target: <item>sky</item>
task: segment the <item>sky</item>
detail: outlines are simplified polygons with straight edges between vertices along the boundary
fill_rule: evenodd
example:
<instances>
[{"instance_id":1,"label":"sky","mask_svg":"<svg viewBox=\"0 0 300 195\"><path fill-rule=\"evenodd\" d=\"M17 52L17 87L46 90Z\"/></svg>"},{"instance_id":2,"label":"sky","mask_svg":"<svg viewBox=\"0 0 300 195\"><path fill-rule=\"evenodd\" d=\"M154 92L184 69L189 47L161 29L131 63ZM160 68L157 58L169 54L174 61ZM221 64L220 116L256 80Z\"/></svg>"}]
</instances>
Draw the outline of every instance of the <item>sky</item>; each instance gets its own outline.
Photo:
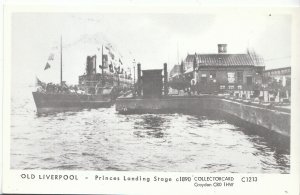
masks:
<instances>
[{"instance_id":1,"label":"sky","mask_svg":"<svg viewBox=\"0 0 300 195\"><path fill-rule=\"evenodd\" d=\"M140 62L143 69L163 68L163 63L167 62L169 70L176 64L185 58L188 53L217 53L217 43L228 43L227 53L245 53L248 47L264 58L266 69L290 66L291 44L291 17L287 15L279 15L267 13L256 14L247 13L242 15L233 13L229 15L214 14L197 14L177 13L153 14L129 13L125 14L109 13L32 13L16 13L12 15L12 29L11 33L13 84L34 84L36 76L42 81L58 83L60 78L59 70L60 66L59 46L62 35L63 53L63 80L70 84L77 84L79 75L84 74L87 55L97 55L97 66L101 60L101 46L110 43L118 57L122 59L125 69L133 67L133 61ZM52 68L44 70L50 53L54 53L54 60L49 62Z\"/></svg>"}]
</instances>

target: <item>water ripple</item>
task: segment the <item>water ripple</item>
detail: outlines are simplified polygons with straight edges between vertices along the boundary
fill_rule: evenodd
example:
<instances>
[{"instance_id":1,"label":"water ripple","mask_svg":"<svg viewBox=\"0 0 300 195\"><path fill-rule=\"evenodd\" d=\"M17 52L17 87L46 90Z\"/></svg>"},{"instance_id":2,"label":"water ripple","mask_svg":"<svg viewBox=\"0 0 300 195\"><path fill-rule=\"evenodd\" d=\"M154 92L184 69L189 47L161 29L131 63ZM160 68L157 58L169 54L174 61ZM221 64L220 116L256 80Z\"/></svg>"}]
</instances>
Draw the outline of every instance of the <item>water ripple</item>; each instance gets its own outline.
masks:
<instances>
[{"instance_id":1,"label":"water ripple","mask_svg":"<svg viewBox=\"0 0 300 195\"><path fill-rule=\"evenodd\" d=\"M66 170L97 170L120 171L174 171L250 173L289 173L290 167L290 157L289 152L280 149L265 137L254 133L246 127L241 127L228 122L222 118L207 116L188 115L179 113L165 114L144 114L122 115L117 113L114 107L110 108L88 109L76 112L68 112L37 116L35 112L35 106L30 92L26 97L13 97L12 102L11 141L11 169L43 169Z\"/></svg>"}]
</instances>

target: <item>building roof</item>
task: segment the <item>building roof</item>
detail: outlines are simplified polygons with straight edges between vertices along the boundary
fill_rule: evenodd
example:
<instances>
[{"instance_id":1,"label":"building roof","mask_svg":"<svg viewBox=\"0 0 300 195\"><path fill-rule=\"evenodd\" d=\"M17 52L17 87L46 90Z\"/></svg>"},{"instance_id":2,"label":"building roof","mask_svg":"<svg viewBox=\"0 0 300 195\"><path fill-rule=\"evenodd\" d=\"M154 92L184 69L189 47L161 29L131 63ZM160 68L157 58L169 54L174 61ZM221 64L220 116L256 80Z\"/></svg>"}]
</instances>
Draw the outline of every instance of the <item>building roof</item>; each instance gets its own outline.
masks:
<instances>
[{"instance_id":1,"label":"building roof","mask_svg":"<svg viewBox=\"0 0 300 195\"><path fill-rule=\"evenodd\" d=\"M175 77L179 75L182 75L178 73L176 73L170 76L171 77Z\"/></svg>"},{"instance_id":2,"label":"building roof","mask_svg":"<svg viewBox=\"0 0 300 195\"><path fill-rule=\"evenodd\" d=\"M264 72L270 72L277 71L280 70L278 71L283 70L289 70L290 72L291 68L289 65L289 67L285 67L272 69L265 70Z\"/></svg>"},{"instance_id":3,"label":"building roof","mask_svg":"<svg viewBox=\"0 0 300 195\"><path fill-rule=\"evenodd\" d=\"M170 70L173 71L171 70L175 71L180 70L180 66L182 65L174 65L172 69Z\"/></svg>"},{"instance_id":4,"label":"building roof","mask_svg":"<svg viewBox=\"0 0 300 195\"><path fill-rule=\"evenodd\" d=\"M170 71L170 76L171 76L180 72L180 65L174 65L172 69Z\"/></svg>"},{"instance_id":5,"label":"building roof","mask_svg":"<svg viewBox=\"0 0 300 195\"><path fill-rule=\"evenodd\" d=\"M262 73L266 76L291 76L291 67L283 67L281 68L272 69L266 70Z\"/></svg>"},{"instance_id":6,"label":"building roof","mask_svg":"<svg viewBox=\"0 0 300 195\"><path fill-rule=\"evenodd\" d=\"M246 54L196 54L197 56L197 64L201 66L247 66L254 66L255 64L250 55ZM189 54L186 59L186 62L193 62L195 54Z\"/></svg>"},{"instance_id":7,"label":"building roof","mask_svg":"<svg viewBox=\"0 0 300 195\"><path fill-rule=\"evenodd\" d=\"M194 68L193 70L193 67L188 68L184 73L185 73L185 74L193 72Z\"/></svg>"}]
</instances>

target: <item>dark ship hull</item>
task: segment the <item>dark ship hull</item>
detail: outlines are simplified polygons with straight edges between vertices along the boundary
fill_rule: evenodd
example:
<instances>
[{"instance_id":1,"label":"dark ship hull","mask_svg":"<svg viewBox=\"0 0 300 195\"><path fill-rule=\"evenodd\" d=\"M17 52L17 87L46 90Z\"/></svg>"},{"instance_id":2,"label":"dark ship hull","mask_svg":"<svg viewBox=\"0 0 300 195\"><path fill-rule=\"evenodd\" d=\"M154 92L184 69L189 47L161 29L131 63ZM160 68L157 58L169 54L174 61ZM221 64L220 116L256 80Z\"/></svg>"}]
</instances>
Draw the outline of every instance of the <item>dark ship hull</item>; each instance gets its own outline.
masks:
<instances>
[{"instance_id":1,"label":"dark ship hull","mask_svg":"<svg viewBox=\"0 0 300 195\"><path fill-rule=\"evenodd\" d=\"M97 108L104 107L106 108L112 106L113 102L113 101L110 97L106 97L102 95L97 95L75 94L68 94L52 93L36 92L32 92L35 104L36 104L37 112L39 114L58 112L70 111L79 110L85 108Z\"/></svg>"}]
</instances>

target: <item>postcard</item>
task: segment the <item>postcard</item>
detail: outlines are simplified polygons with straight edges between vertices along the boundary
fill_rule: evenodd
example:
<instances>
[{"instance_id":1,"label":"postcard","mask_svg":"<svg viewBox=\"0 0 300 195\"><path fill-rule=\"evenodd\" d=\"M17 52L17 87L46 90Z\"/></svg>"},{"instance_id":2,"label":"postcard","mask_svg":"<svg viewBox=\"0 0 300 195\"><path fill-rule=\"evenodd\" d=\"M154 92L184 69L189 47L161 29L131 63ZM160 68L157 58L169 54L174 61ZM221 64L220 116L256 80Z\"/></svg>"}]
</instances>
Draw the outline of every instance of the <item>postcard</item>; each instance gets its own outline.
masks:
<instances>
[{"instance_id":1,"label":"postcard","mask_svg":"<svg viewBox=\"0 0 300 195\"><path fill-rule=\"evenodd\" d=\"M273 194L299 194L299 189L299 79L299 27L300 21L299 8L255 8L171 6L78 6L9 5L4 7L4 68L3 113L3 193L60 194Z\"/></svg>"}]
</instances>

